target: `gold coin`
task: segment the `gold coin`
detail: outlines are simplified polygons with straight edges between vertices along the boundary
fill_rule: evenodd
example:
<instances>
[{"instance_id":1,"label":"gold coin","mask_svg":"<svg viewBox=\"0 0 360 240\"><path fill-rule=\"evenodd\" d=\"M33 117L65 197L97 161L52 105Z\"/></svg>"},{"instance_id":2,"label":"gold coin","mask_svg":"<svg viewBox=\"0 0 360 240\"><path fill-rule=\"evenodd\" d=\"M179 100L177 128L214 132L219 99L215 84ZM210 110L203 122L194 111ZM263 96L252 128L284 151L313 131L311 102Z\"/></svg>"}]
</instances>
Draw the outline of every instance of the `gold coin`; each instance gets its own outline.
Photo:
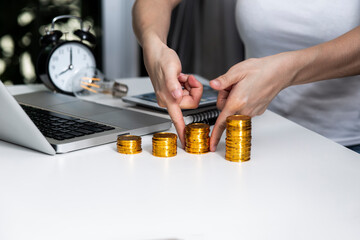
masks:
<instances>
[{"instance_id":1,"label":"gold coin","mask_svg":"<svg viewBox=\"0 0 360 240\"><path fill-rule=\"evenodd\" d=\"M243 126L250 125L251 125L251 117L243 115L231 115L233 116L228 116L226 120L226 123L230 124L230 126L235 126L236 124L245 125Z\"/></svg>"},{"instance_id":2,"label":"gold coin","mask_svg":"<svg viewBox=\"0 0 360 240\"><path fill-rule=\"evenodd\" d=\"M141 138L140 136L132 135L119 135L117 139L119 141L136 141L140 140L141 142Z\"/></svg>"},{"instance_id":3,"label":"gold coin","mask_svg":"<svg viewBox=\"0 0 360 240\"><path fill-rule=\"evenodd\" d=\"M140 136L130 135L119 135L117 139L117 149L119 153L126 154L136 154L141 152L142 151L141 144L141 138Z\"/></svg>"},{"instance_id":4,"label":"gold coin","mask_svg":"<svg viewBox=\"0 0 360 240\"><path fill-rule=\"evenodd\" d=\"M230 161L237 162L247 161L250 160L251 146L251 117L243 115L235 115L227 117L226 122L226 144L225 159Z\"/></svg>"},{"instance_id":5,"label":"gold coin","mask_svg":"<svg viewBox=\"0 0 360 240\"><path fill-rule=\"evenodd\" d=\"M177 135L173 133L163 132L158 132L160 133L155 133L153 136L153 138L157 138L162 139L166 138L171 139L175 139L175 140L177 139Z\"/></svg>"},{"instance_id":6,"label":"gold coin","mask_svg":"<svg viewBox=\"0 0 360 240\"><path fill-rule=\"evenodd\" d=\"M208 124L200 123L191 123L193 124L188 124L185 129L185 151L189 153L197 154L201 154L206 153L210 151L210 139L209 135L210 131L210 127Z\"/></svg>"},{"instance_id":7,"label":"gold coin","mask_svg":"<svg viewBox=\"0 0 360 240\"><path fill-rule=\"evenodd\" d=\"M186 126L188 130L189 129L209 129L209 125L204 123L193 123L189 124Z\"/></svg>"},{"instance_id":8,"label":"gold coin","mask_svg":"<svg viewBox=\"0 0 360 240\"><path fill-rule=\"evenodd\" d=\"M156 133L153 135L152 142L152 153L154 156L161 157L171 157L176 156L177 152L177 135L173 133L161 132L160 133Z\"/></svg>"}]
</instances>

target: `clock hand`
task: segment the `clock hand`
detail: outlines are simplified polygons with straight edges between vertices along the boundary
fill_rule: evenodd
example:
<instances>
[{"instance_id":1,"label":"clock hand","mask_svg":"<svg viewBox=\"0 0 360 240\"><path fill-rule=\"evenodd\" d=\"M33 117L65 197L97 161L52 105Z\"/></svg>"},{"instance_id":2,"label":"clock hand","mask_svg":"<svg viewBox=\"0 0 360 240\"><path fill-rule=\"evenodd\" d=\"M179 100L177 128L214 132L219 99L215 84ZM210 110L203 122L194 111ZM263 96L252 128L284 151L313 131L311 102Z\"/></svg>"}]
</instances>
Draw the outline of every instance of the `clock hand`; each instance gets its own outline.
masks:
<instances>
[{"instance_id":1,"label":"clock hand","mask_svg":"<svg viewBox=\"0 0 360 240\"><path fill-rule=\"evenodd\" d=\"M69 70L72 70L73 69L72 60L72 48L70 48L70 64L67 69L59 73L59 76L65 73Z\"/></svg>"},{"instance_id":2,"label":"clock hand","mask_svg":"<svg viewBox=\"0 0 360 240\"><path fill-rule=\"evenodd\" d=\"M70 48L70 65L72 65L72 48Z\"/></svg>"},{"instance_id":3,"label":"clock hand","mask_svg":"<svg viewBox=\"0 0 360 240\"><path fill-rule=\"evenodd\" d=\"M65 73L69 70L73 68L68 67L67 69L59 73L59 76Z\"/></svg>"}]
</instances>

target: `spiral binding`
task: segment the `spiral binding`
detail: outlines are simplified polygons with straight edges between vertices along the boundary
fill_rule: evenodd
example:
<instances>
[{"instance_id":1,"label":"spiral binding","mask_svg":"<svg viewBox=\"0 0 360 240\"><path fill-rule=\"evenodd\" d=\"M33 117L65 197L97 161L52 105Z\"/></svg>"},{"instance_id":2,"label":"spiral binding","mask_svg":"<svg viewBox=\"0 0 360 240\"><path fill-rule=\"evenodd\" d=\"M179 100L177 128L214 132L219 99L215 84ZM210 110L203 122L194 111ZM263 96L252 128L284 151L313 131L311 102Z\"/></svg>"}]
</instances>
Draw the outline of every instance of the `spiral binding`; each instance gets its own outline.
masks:
<instances>
[{"instance_id":1,"label":"spiral binding","mask_svg":"<svg viewBox=\"0 0 360 240\"><path fill-rule=\"evenodd\" d=\"M212 109L200 113L192 114L188 115L192 117L192 122L195 123L205 123L211 125L213 125L216 121L217 117L219 116L220 112L218 109Z\"/></svg>"}]
</instances>

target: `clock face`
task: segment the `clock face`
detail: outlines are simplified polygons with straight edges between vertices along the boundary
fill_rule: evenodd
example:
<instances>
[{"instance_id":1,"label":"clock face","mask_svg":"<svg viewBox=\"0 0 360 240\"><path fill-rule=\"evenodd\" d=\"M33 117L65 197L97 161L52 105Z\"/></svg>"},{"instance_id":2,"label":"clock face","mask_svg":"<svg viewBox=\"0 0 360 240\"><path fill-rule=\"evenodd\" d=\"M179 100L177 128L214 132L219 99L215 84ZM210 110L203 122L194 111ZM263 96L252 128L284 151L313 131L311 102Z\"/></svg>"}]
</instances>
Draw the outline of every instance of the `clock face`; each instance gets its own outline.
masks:
<instances>
[{"instance_id":1,"label":"clock face","mask_svg":"<svg viewBox=\"0 0 360 240\"><path fill-rule=\"evenodd\" d=\"M72 92L73 90L72 82L74 77L77 73L83 69L92 67L95 68L96 66L95 59L92 53L88 47L80 43L76 42L65 42L57 47L52 53L49 60L48 71L51 80L56 87L61 90L67 92Z\"/></svg>"}]
</instances>

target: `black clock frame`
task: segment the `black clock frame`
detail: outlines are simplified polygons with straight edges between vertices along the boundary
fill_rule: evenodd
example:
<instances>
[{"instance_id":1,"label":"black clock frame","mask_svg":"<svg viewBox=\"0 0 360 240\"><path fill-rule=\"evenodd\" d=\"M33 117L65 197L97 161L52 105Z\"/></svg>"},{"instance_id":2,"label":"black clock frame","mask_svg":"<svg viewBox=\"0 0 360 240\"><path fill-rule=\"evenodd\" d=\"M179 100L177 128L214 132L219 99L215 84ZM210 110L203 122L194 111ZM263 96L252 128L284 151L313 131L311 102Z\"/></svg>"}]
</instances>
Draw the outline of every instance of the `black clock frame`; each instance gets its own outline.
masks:
<instances>
[{"instance_id":1,"label":"black clock frame","mask_svg":"<svg viewBox=\"0 0 360 240\"><path fill-rule=\"evenodd\" d=\"M36 72L38 77L44 84L46 86L51 90L56 92L63 93L69 95L74 95L73 92L68 92L58 88L51 78L49 72L49 62L52 55L55 51L56 49L65 44L71 43L75 43L80 44L86 47L92 54L94 58L95 64L95 68L96 66L96 58L95 58L93 50L87 45L82 42L82 41L73 40L71 41L59 41L58 43L54 44L50 44L42 48L39 54L36 64Z\"/></svg>"}]
</instances>

